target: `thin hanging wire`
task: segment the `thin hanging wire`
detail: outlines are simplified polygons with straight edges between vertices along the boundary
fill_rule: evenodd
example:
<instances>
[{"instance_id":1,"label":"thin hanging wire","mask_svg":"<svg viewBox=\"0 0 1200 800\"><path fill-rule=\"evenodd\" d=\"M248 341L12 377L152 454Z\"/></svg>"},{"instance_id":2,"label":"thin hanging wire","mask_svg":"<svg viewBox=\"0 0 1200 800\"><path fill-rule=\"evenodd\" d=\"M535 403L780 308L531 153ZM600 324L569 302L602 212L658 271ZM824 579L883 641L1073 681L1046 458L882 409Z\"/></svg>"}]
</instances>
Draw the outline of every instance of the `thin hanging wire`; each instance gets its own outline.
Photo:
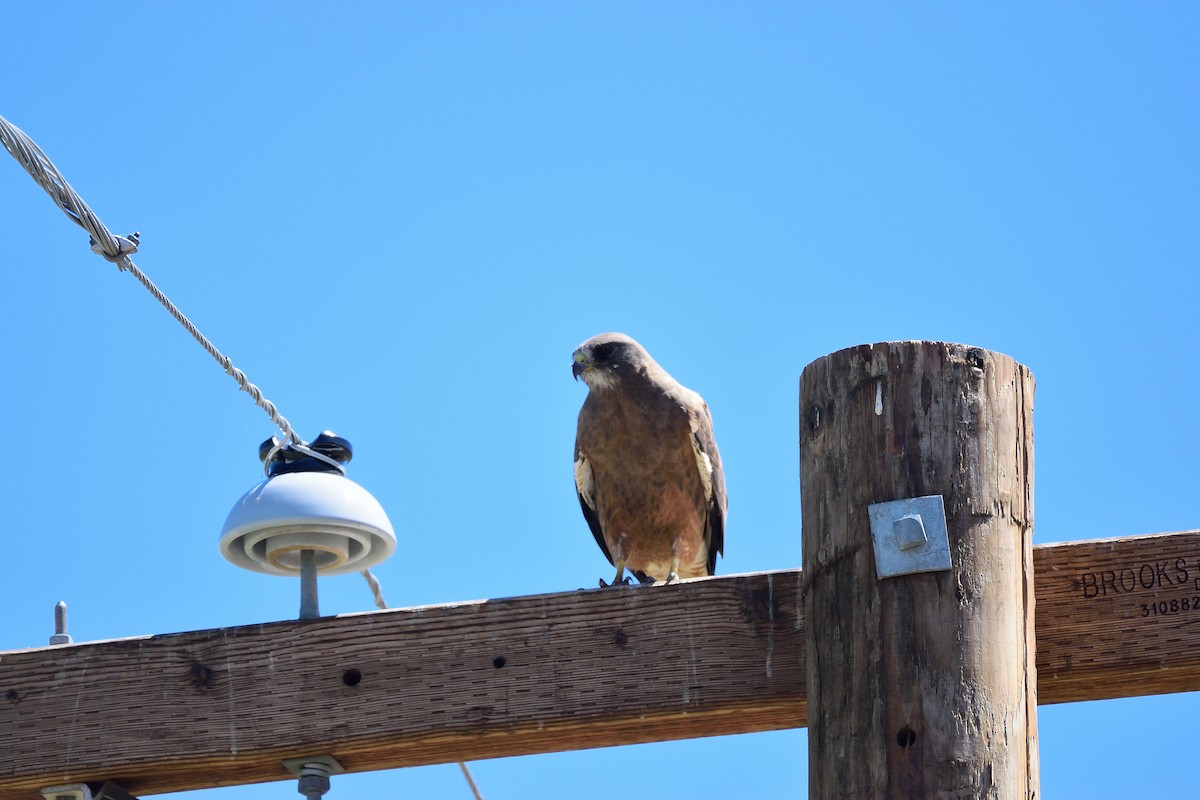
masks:
<instances>
[{"instance_id":1,"label":"thin hanging wire","mask_svg":"<svg viewBox=\"0 0 1200 800\"><path fill-rule=\"evenodd\" d=\"M386 610L389 608L384 599L382 593L381 585L377 578L368 570L364 569L359 572L367 583L372 593L376 607L381 610Z\"/></svg>"},{"instance_id":2,"label":"thin hanging wire","mask_svg":"<svg viewBox=\"0 0 1200 800\"><path fill-rule=\"evenodd\" d=\"M482 796L478 788L466 763L464 762L459 762L459 766L476 800L483 800Z\"/></svg>"},{"instance_id":3,"label":"thin hanging wire","mask_svg":"<svg viewBox=\"0 0 1200 800\"><path fill-rule=\"evenodd\" d=\"M270 418L285 437L285 443L295 446L310 455L320 455L308 449L287 420L253 383L199 331L129 258L138 250L139 236L136 232L127 237L115 236L91 210L44 153L24 132L0 116L0 140L6 149L50 196L55 203L71 220L89 233L92 250L117 266L119 270L130 272L221 366ZM387 609L379 582L370 571L364 569L359 572L370 587L376 607ZM465 762L458 763L476 800L483 798Z\"/></svg>"},{"instance_id":4,"label":"thin hanging wire","mask_svg":"<svg viewBox=\"0 0 1200 800\"><path fill-rule=\"evenodd\" d=\"M369 570L363 570L359 572L366 581L372 592L376 606L383 611L389 608L383 597L380 583ZM466 762L457 762L459 766L475 800L483 800L482 794L474 780L469 768Z\"/></svg>"},{"instance_id":5,"label":"thin hanging wire","mask_svg":"<svg viewBox=\"0 0 1200 800\"><path fill-rule=\"evenodd\" d=\"M244 373L233 365L229 358L222 354L137 267L129 257L138 250L139 238L137 232L127 237L114 236L73 189L41 149L22 131L0 116L0 142L71 220L89 233L92 249L123 271L129 271L223 368L269 417L290 443L304 444L285 417L279 414L274 404L265 397L257 386L249 382Z\"/></svg>"}]
</instances>

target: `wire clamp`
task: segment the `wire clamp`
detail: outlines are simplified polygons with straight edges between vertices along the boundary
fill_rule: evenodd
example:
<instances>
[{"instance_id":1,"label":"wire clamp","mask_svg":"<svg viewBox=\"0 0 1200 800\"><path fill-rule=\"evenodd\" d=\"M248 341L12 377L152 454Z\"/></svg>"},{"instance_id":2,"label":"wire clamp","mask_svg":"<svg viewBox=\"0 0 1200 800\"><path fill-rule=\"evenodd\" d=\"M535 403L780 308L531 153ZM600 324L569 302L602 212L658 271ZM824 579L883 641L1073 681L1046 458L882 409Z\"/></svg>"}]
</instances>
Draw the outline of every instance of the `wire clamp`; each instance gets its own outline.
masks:
<instances>
[{"instance_id":1,"label":"wire clamp","mask_svg":"<svg viewBox=\"0 0 1200 800\"><path fill-rule=\"evenodd\" d=\"M89 244L93 252L116 264L124 271L125 267L120 262L137 252L140 241L140 233L135 231L127 237L113 235L112 239L117 249L117 255L109 254L109 248L106 248L92 236L89 236Z\"/></svg>"}]
</instances>

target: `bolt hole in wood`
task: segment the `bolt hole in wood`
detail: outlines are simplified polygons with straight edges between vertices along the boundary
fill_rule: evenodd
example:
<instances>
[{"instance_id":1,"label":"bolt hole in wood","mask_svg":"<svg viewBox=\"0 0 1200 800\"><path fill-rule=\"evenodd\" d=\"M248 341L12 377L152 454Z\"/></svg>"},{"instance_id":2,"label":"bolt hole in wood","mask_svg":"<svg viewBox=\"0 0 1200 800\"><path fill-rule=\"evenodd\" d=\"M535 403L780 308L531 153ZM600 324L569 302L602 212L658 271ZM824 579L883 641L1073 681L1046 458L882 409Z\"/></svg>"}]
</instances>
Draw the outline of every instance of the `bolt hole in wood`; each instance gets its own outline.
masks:
<instances>
[{"instance_id":1,"label":"bolt hole in wood","mask_svg":"<svg viewBox=\"0 0 1200 800\"><path fill-rule=\"evenodd\" d=\"M213 670L207 666L199 662L193 662L189 669L189 676L192 686L196 689L201 691L213 689L215 685L215 674Z\"/></svg>"},{"instance_id":2,"label":"bolt hole in wood","mask_svg":"<svg viewBox=\"0 0 1200 800\"><path fill-rule=\"evenodd\" d=\"M916 733L910 728L906 726L899 731L897 735L897 742L901 748L907 748L916 743Z\"/></svg>"},{"instance_id":3,"label":"bolt hole in wood","mask_svg":"<svg viewBox=\"0 0 1200 800\"><path fill-rule=\"evenodd\" d=\"M506 664L506 658L502 656L498 656L492 660L493 667L497 669L503 668Z\"/></svg>"},{"instance_id":4,"label":"bolt hole in wood","mask_svg":"<svg viewBox=\"0 0 1200 800\"><path fill-rule=\"evenodd\" d=\"M10 689L6 692L5 696L8 701L14 703L19 702L20 698L19 693L15 690Z\"/></svg>"},{"instance_id":5,"label":"bolt hole in wood","mask_svg":"<svg viewBox=\"0 0 1200 800\"><path fill-rule=\"evenodd\" d=\"M343 674L342 679L344 684L351 687L356 686L362 681L362 673L357 669L347 669Z\"/></svg>"}]
</instances>

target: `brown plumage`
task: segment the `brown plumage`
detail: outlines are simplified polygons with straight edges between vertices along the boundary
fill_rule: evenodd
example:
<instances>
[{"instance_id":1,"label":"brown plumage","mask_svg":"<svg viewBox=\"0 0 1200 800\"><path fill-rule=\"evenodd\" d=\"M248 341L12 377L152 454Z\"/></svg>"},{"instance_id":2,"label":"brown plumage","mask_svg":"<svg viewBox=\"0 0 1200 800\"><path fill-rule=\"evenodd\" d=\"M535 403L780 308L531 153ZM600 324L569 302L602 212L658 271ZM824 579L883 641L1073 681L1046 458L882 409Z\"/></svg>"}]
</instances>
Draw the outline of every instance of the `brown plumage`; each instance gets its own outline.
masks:
<instances>
[{"instance_id":1,"label":"brown plumage","mask_svg":"<svg viewBox=\"0 0 1200 800\"><path fill-rule=\"evenodd\" d=\"M626 567L642 582L663 581L714 574L717 555L722 553L727 502L722 468L707 405L699 395L675 381L637 342L622 333L605 333L587 340L573 352L573 375L588 384L589 392L579 414L575 452L575 484L583 513L603 553L617 569L615 582L621 582Z\"/></svg>"}]
</instances>

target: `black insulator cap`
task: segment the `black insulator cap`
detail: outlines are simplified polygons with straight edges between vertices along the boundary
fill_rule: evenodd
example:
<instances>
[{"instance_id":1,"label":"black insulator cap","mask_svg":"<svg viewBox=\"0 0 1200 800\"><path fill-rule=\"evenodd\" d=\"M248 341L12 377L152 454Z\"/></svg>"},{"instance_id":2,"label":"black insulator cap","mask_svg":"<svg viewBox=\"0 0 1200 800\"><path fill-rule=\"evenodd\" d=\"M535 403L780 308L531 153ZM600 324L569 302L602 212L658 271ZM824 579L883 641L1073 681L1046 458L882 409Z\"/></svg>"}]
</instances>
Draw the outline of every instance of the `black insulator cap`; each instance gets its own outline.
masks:
<instances>
[{"instance_id":1,"label":"black insulator cap","mask_svg":"<svg viewBox=\"0 0 1200 800\"><path fill-rule=\"evenodd\" d=\"M281 444L281 440L274 435L259 446L258 455L261 462L270 457L270 462L267 466L268 476L272 477L283 474L299 472L319 472L338 473L342 471L324 461L292 448L290 444ZM352 446L348 440L329 431L324 431L306 447L342 465L349 463L352 458Z\"/></svg>"},{"instance_id":2,"label":"black insulator cap","mask_svg":"<svg viewBox=\"0 0 1200 800\"><path fill-rule=\"evenodd\" d=\"M309 444L309 448L329 457L343 465L349 463L352 459L352 445L348 440L327 430L322 432L313 442Z\"/></svg>"}]
</instances>

